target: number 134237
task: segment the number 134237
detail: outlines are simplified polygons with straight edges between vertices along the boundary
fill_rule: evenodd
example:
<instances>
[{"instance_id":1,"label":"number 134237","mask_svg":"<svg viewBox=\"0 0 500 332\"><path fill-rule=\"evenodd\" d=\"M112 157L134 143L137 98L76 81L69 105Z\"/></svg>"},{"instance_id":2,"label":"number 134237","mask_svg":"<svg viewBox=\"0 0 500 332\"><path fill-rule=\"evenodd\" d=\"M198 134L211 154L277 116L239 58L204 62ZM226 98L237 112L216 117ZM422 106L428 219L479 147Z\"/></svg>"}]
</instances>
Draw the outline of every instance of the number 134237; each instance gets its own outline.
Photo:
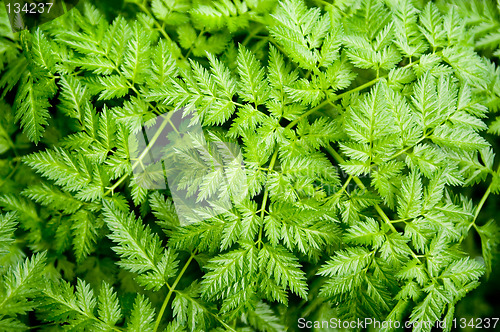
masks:
<instances>
[{"instance_id":1,"label":"number 134237","mask_svg":"<svg viewBox=\"0 0 500 332\"><path fill-rule=\"evenodd\" d=\"M47 3L24 3L24 5L20 3L6 4L7 9L8 13L13 13L17 14L22 12L28 14L37 14L50 13L50 11L54 3L49 2Z\"/></svg>"}]
</instances>

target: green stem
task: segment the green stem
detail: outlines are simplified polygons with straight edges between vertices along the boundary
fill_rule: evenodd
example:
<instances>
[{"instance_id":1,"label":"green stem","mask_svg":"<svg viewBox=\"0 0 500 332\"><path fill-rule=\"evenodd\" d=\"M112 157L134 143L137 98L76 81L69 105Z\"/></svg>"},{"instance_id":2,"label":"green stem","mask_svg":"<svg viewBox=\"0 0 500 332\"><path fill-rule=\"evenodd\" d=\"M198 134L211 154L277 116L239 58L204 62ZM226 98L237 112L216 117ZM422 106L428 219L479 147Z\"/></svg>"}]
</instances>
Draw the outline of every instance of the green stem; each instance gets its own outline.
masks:
<instances>
[{"instance_id":1,"label":"green stem","mask_svg":"<svg viewBox=\"0 0 500 332\"><path fill-rule=\"evenodd\" d=\"M364 84L352 89L338 95L336 95L333 99L333 101L339 100L346 96L358 91L362 90L371 86L375 84L382 79L380 78L376 78Z\"/></svg>"},{"instance_id":2,"label":"green stem","mask_svg":"<svg viewBox=\"0 0 500 332\"><path fill-rule=\"evenodd\" d=\"M378 204L374 205L374 206L377 212L387 225L388 225L392 232L397 233L399 233L394 226L389 218ZM338 163L343 163L345 162L341 155L330 146L328 145L326 149ZM359 178L353 175L353 179L356 183L362 190L366 190L367 188ZM415 254L411 248L409 248L412 255L420 264L421 262L419 258L416 254Z\"/></svg>"},{"instance_id":3,"label":"green stem","mask_svg":"<svg viewBox=\"0 0 500 332\"><path fill-rule=\"evenodd\" d=\"M327 99L320 104L304 113L297 118L293 121L289 123L286 127L286 129L289 129L295 126L300 120L304 118L325 106L329 103L329 100Z\"/></svg>"},{"instance_id":4,"label":"green stem","mask_svg":"<svg viewBox=\"0 0 500 332\"><path fill-rule=\"evenodd\" d=\"M378 78L373 80L355 88L338 95L336 95L333 99L333 100L328 99L328 98L321 103L315 107L309 110L301 115L293 121L289 123L286 127L286 129L289 129L295 126L300 120L304 118L325 106L328 104L330 104L334 101L341 99L346 96L355 92L362 90L375 84L381 79Z\"/></svg>"},{"instance_id":5,"label":"green stem","mask_svg":"<svg viewBox=\"0 0 500 332\"><path fill-rule=\"evenodd\" d=\"M350 174L348 178L343 185L340 190L333 195L333 199L336 199L338 195L339 196L344 192L347 194L345 195L349 195L346 190L350 182L353 178Z\"/></svg>"},{"instance_id":6,"label":"green stem","mask_svg":"<svg viewBox=\"0 0 500 332\"><path fill-rule=\"evenodd\" d=\"M487 189L477 207L475 211L475 214L473 219L473 223L475 223L480 212L491 192L492 184L490 184Z\"/></svg>"},{"instance_id":7,"label":"green stem","mask_svg":"<svg viewBox=\"0 0 500 332\"><path fill-rule=\"evenodd\" d=\"M476 221L484 205L488 198L491 193L493 182L491 182L482 197L475 210L475 211L473 219L469 225L468 224L467 232L460 238L459 243L460 243L464 240L470 229L470 228L474 226L477 231ZM500 172L500 164L499 166L496 172Z\"/></svg>"},{"instance_id":8,"label":"green stem","mask_svg":"<svg viewBox=\"0 0 500 332\"><path fill-rule=\"evenodd\" d=\"M246 46L250 40L256 36L264 27L263 25L260 25L259 28L253 29L251 33L247 35L241 44L241 45Z\"/></svg>"},{"instance_id":9,"label":"green stem","mask_svg":"<svg viewBox=\"0 0 500 332\"><path fill-rule=\"evenodd\" d=\"M164 120L162 124L158 129L146 148L136 161L132 167L132 173L136 169L138 165L142 163L142 161L145 157L150 151L153 146L158 139L161 133L168 123L171 123L170 119L174 112L170 112ZM130 174L126 173L110 188L105 192L104 196L106 196L113 192L116 188L128 178Z\"/></svg>"},{"instance_id":10,"label":"green stem","mask_svg":"<svg viewBox=\"0 0 500 332\"><path fill-rule=\"evenodd\" d=\"M220 323L225 327L227 331L236 332L236 330L221 319L215 314L209 311L208 312ZM236 324L236 321L235 322Z\"/></svg>"},{"instance_id":11,"label":"green stem","mask_svg":"<svg viewBox=\"0 0 500 332\"><path fill-rule=\"evenodd\" d=\"M392 222L393 224L396 223L404 222L406 223L407 221L413 219L411 218L402 218L404 219L399 219L391 220L391 224Z\"/></svg>"},{"instance_id":12,"label":"green stem","mask_svg":"<svg viewBox=\"0 0 500 332\"><path fill-rule=\"evenodd\" d=\"M378 82L380 79L378 78L373 80L355 88L338 95L337 95L331 100L327 98L327 99L315 107L309 110L301 115L293 121L289 123L286 127L286 129L289 129L293 127L302 119L306 117L325 106L348 95L357 91L359 91L371 86Z\"/></svg>"},{"instance_id":13,"label":"green stem","mask_svg":"<svg viewBox=\"0 0 500 332\"><path fill-rule=\"evenodd\" d=\"M331 99L327 99L317 106L303 114L289 124L286 128L288 129L292 127L298 123L301 119L309 115L328 104L341 99L353 93L360 91L369 87L377 83L382 79L387 77L389 75L383 75L385 76L378 77L368 82L350 90L344 92L338 95L336 95ZM407 65L401 68L408 68L413 66L419 63L419 60L414 62ZM439 52L435 54L441 54Z\"/></svg>"},{"instance_id":14,"label":"green stem","mask_svg":"<svg viewBox=\"0 0 500 332\"><path fill-rule=\"evenodd\" d=\"M197 40L202 36L205 31L205 29L202 29L196 38L193 42L188 51L185 57L187 59L188 59L190 55Z\"/></svg>"},{"instance_id":15,"label":"green stem","mask_svg":"<svg viewBox=\"0 0 500 332\"><path fill-rule=\"evenodd\" d=\"M168 293L163 303L157 318L155 324L153 332L157 331L169 301L177 285L193 259L197 253L193 252L186 263L174 282L170 288Z\"/></svg>"},{"instance_id":16,"label":"green stem","mask_svg":"<svg viewBox=\"0 0 500 332\"><path fill-rule=\"evenodd\" d=\"M265 212L269 193L268 187L266 186L263 196L263 198L261 207L260 211L261 215L260 216L262 220L264 217ZM267 172L267 176L268 175L274 167L278 154L278 150L276 150L273 155L270 162ZM261 225L259 229L258 242L257 240L258 248L260 249L262 241L262 234L263 228Z\"/></svg>"},{"instance_id":17,"label":"green stem","mask_svg":"<svg viewBox=\"0 0 500 332\"><path fill-rule=\"evenodd\" d=\"M0 124L0 135L4 137L7 141L8 145L11 147L14 152L14 153L17 157L17 152L15 146L15 145L10 136L4 128Z\"/></svg>"},{"instance_id":18,"label":"green stem","mask_svg":"<svg viewBox=\"0 0 500 332\"><path fill-rule=\"evenodd\" d=\"M323 0L315 0L318 2L326 6L332 6L333 8L333 4ZM344 15L346 14L344 13L343 13Z\"/></svg>"},{"instance_id":19,"label":"green stem","mask_svg":"<svg viewBox=\"0 0 500 332\"><path fill-rule=\"evenodd\" d=\"M153 20L156 27L163 37L169 41L169 42L174 43L174 42L166 32L164 28L164 26L160 25L156 18L149 10L145 4L139 3L135 3L145 14ZM180 57L184 60L186 60L186 58L179 52Z\"/></svg>"},{"instance_id":20,"label":"green stem","mask_svg":"<svg viewBox=\"0 0 500 332\"><path fill-rule=\"evenodd\" d=\"M20 161L17 161L14 168L13 169L0 183L0 188L14 175L19 167L20 163Z\"/></svg>"}]
</instances>

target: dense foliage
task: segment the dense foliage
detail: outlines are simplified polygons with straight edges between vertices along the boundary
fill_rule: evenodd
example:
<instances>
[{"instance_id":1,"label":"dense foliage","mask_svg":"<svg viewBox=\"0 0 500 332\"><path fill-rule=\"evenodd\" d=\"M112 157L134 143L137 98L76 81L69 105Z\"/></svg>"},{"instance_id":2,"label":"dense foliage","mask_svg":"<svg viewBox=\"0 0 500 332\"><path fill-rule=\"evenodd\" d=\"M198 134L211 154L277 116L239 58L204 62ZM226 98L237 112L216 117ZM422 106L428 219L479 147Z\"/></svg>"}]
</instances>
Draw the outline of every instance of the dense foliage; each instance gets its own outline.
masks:
<instances>
[{"instance_id":1,"label":"dense foliage","mask_svg":"<svg viewBox=\"0 0 500 332\"><path fill-rule=\"evenodd\" d=\"M500 4L490 0L425 1L397 0L332 1L270 0L115 0L95 2L84 1L62 16L33 30L12 34L4 5L0 5L0 298L0 330L147 331L294 331L300 317L312 320L371 318L415 322L451 321L455 317L491 317L500 311L487 300L499 288L486 280L499 271L494 262L500 234L497 224L500 184L498 165L500 110ZM211 200L215 214L200 209L185 223L180 222L171 193L178 188L148 189L136 171L148 153L139 153L135 136L156 120L180 110L202 125L207 145L199 144L191 155L179 147L169 161L185 163L178 184L201 200L218 194L219 186L232 195L230 205ZM207 160L222 161L227 155L211 146L240 146L244 168L224 175L205 164ZM246 188L244 198L233 194L242 186ZM431 330L423 325L414 330Z\"/></svg>"}]
</instances>

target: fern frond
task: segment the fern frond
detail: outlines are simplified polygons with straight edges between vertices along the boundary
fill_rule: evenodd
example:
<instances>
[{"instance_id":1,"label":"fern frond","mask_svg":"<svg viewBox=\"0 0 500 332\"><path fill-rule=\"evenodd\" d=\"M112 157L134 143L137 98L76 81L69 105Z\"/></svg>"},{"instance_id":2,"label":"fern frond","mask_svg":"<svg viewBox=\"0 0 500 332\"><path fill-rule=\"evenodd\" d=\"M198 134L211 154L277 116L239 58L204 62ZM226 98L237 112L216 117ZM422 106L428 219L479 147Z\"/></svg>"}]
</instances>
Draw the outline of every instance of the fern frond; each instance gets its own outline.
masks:
<instances>
[{"instance_id":1,"label":"fern frond","mask_svg":"<svg viewBox=\"0 0 500 332\"><path fill-rule=\"evenodd\" d=\"M11 266L3 276L0 291L2 300L0 300L0 309L3 316L14 316L25 313L32 310L36 305L32 300L34 297L39 295L41 290L38 286L43 279L44 270L46 262L46 252L36 254L30 258L26 258L23 262L19 262L17 265Z\"/></svg>"},{"instance_id":2,"label":"fern frond","mask_svg":"<svg viewBox=\"0 0 500 332\"><path fill-rule=\"evenodd\" d=\"M160 243L158 236L152 232L148 226L144 228L140 219L136 220L133 214L127 215L121 211L112 203L104 201L104 211L105 221L111 231L109 238L119 244L112 249L123 258L119 263L120 266L132 272L139 274L136 278L139 283L147 289L153 289L157 290L167 284L169 278L176 274L178 262L176 260L177 255L171 250L163 250Z\"/></svg>"},{"instance_id":3,"label":"fern frond","mask_svg":"<svg viewBox=\"0 0 500 332\"><path fill-rule=\"evenodd\" d=\"M5 255L3 254L9 253L9 249L10 245L14 242L14 232L16 228L17 223L16 221L16 217L15 213L8 213L4 215L0 213L0 255Z\"/></svg>"}]
</instances>

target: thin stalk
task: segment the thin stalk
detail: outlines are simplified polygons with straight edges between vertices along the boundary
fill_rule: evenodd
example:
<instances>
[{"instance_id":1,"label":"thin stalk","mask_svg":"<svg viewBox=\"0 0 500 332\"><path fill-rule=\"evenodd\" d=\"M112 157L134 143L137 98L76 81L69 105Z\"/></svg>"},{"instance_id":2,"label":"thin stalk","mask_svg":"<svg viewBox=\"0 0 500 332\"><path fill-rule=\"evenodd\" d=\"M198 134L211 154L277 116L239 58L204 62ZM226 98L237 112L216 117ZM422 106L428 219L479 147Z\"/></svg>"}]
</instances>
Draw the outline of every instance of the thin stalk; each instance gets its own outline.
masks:
<instances>
[{"instance_id":1,"label":"thin stalk","mask_svg":"<svg viewBox=\"0 0 500 332\"><path fill-rule=\"evenodd\" d=\"M477 207L476 207L473 219L469 225L468 224L467 232L460 238L459 243L460 243L464 240L470 229L470 228L474 226L474 228L478 229L476 224L475 224L478 217L484 205L488 198L491 193L493 182L490 183L490 184L483 195ZM500 164L499 166L496 172L500 172Z\"/></svg>"},{"instance_id":2,"label":"thin stalk","mask_svg":"<svg viewBox=\"0 0 500 332\"><path fill-rule=\"evenodd\" d=\"M157 141L161 133L168 123L172 123L170 121L171 115L172 117L173 112L170 112L165 119L162 124L158 129L146 148L136 161L132 167L132 172L136 169L138 165L140 165L145 157L150 151L155 142ZM105 196L109 195L111 193L122 183L129 177L129 173L125 174L110 188L108 190L104 195Z\"/></svg>"},{"instance_id":3,"label":"thin stalk","mask_svg":"<svg viewBox=\"0 0 500 332\"><path fill-rule=\"evenodd\" d=\"M0 183L0 187L2 187L16 172L19 167L20 163L20 161L17 161L14 168L13 169Z\"/></svg>"},{"instance_id":4,"label":"thin stalk","mask_svg":"<svg viewBox=\"0 0 500 332\"><path fill-rule=\"evenodd\" d=\"M289 129L295 126L300 120L304 118L325 106L348 95L358 91L362 90L375 84L381 79L377 78L362 85L350 90L343 93L335 96L332 100L327 98L327 99L315 107L309 110L301 115L293 121L289 123L286 127L286 129Z\"/></svg>"},{"instance_id":5,"label":"thin stalk","mask_svg":"<svg viewBox=\"0 0 500 332\"><path fill-rule=\"evenodd\" d=\"M304 118L325 106L329 103L329 101L328 99L326 100L320 104L304 113L297 118L293 121L289 123L286 127L286 129L289 129L295 126L300 120Z\"/></svg>"},{"instance_id":6,"label":"thin stalk","mask_svg":"<svg viewBox=\"0 0 500 332\"><path fill-rule=\"evenodd\" d=\"M263 219L265 213L269 192L267 185L266 188L264 192L263 197L262 203L260 211L261 213L260 217ZM267 176L273 168L277 159L278 154L278 150L276 150L273 155L270 162L267 173ZM257 244L259 249L261 248L262 238L262 231L263 227L261 226L260 225Z\"/></svg>"},{"instance_id":7,"label":"thin stalk","mask_svg":"<svg viewBox=\"0 0 500 332\"><path fill-rule=\"evenodd\" d=\"M344 192L348 195L349 195L346 190L349 185L350 181L354 178L352 177L354 176L350 175L341 188L337 193L335 193L333 197L339 196Z\"/></svg>"},{"instance_id":8,"label":"thin stalk","mask_svg":"<svg viewBox=\"0 0 500 332\"><path fill-rule=\"evenodd\" d=\"M174 43L174 42L166 32L164 26L159 24L159 23L156 18L149 10L145 4L139 3L135 3L148 17L152 18L156 27L162 36L169 41L169 42ZM186 58L179 51L179 56L184 60L186 60Z\"/></svg>"},{"instance_id":9,"label":"thin stalk","mask_svg":"<svg viewBox=\"0 0 500 332\"><path fill-rule=\"evenodd\" d=\"M333 101L339 100L346 96L358 91L362 90L371 86L377 83L382 78L376 78L364 84L352 89L338 95L334 96Z\"/></svg>"},{"instance_id":10,"label":"thin stalk","mask_svg":"<svg viewBox=\"0 0 500 332\"><path fill-rule=\"evenodd\" d=\"M17 156L17 153L15 145L10 136L4 128L0 124L0 135L4 137L7 141L8 144L12 149L15 155Z\"/></svg>"},{"instance_id":11,"label":"thin stalk","mask_svg":"<svg viewBox=\"0 0 500 332\"><path fill-rule=\"evenodd\" d=\"M252 39L265 27L262 25L261 24L258 28L254 29L253 30L250 34L247 35L241 44L241 45L246 46L250 41Z\"/></svg>"},{"instance_id":12,"label":"thin stalk","mask_svg":"<svg viewBox=\"0 0 500 332\"><path fill-rule=\"evenodd\" d=\"M404 222L406 223L407 221L413 219L411 218L402 218L404 219L399 219L391 220L391 223L399 223Z\"/></svg>"},{"instance_id":13,"label":"thin stalk","mask_svg":"<svg viewBox=\"0 0 500 332\"><path fill-rule=\"evenodd\" d=\"M394 226L389 218L378 204L374 205L374 206L376 210L379 215L394 233L399 233ZM327 150L338 163L342 163L346 162L344 160L337 151L330 146L325 147ZM367 188L359 178L353 175L353 179L356 183L362 190L366 190ZM422 263L417 255L410 249L413 257L420 263Z\"/></svg>"},{"instance_id":14,"label":"thin stalk","mask_svg":"<svg viewBox=\"0 0 500 332\"><path fill-rule=\"evenodd\" d=\"M291 128L297 124L301 119L311 114L325 106L330 103L331 105L335 101L339 100L355 92L360 91L369 87L379 82L383 78L385 78L389 75L385 75L376 78L370 81L350 90L344 92L338 95L336 95L331 99L327 99L317 106L311 109L303 114L286 126L287 129ZM419 60L411 63L401 68L406 68L411 67L419 63ZM435 54L441 54L439 52Z\"/></svg>"},{"instance_id":15,"label":"thin stalk","mask_svg":"<svg viewBox=\"0 0 500 332\"><path fill-rule=\"evenodd\" d=\"M486 201L491 193L492 184L491 182L484 194L475 211L475 214L473 219L473 223L476 221L479 214Z\"/></svg>"},{"instance_id":16,"label":"thin stalk","mask_svg":"<svg viewBox=\"0 0 500 332\"><path fill-rule=\"evenodd\" d=\"M188 51L186 55L185 56L186 59L188 59L192 51L196 41L202 36L205 31L205 29L202 29L196 38L193 42Z\"/></svg>"},{"instance_id":17,"label":"thin stalk","mask_svg":"<svg viewBox=\"0 0 500 332\"><path fill-rule=\"evenodd\" d=\"M172 285L163 303L157 318L155 324L153 332L157 331L169 301L177 285L193 259L195 256L195 252L193 252L190 256L188 260Z\"/></svg>"}]
</instances>

